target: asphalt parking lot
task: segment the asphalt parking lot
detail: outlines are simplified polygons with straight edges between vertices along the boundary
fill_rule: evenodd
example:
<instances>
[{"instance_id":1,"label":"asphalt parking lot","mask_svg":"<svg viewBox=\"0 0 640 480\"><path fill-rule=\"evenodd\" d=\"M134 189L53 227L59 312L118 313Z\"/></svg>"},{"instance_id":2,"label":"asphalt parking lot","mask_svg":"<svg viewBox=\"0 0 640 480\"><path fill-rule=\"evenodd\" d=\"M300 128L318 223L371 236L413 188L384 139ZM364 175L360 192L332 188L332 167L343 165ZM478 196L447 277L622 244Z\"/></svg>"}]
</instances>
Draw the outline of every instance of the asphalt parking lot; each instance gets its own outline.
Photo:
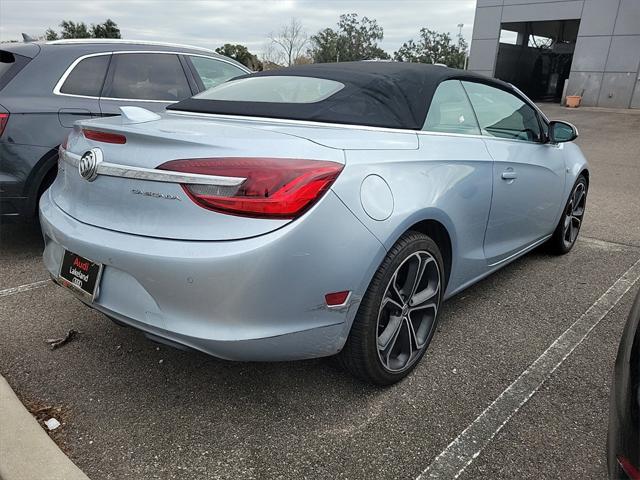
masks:
<instances>
[{"instance_id":1,"label":"asphalt parking lot","mask_svg":"<svg viewBox=\"0 0 640 480\"><path fill-rule=\"evenodd\" d=\"M544 105L549 117L575 122L581 133L579 142L591 164L591 181L585 222L578 242L571 254L557 258L537 250L445 303L437 335L423 361L407 380L385 390L364 385L320 360L274 364L232 363L151 343L139 332L119 327L80 303L62 288L39 281L48 279L39 259L42 247L38 229L6 224L0 227L0 372L25 403L60 407L64 425L53 436L58 444L91 479L162 478L418 478L449 447L497 398L576 321L600 308L593 330L497 432L486 430L484 447L458 478L606 478L605 448L610 378L619 338L639 282L616 299L606 293L640 258L640 112L609 111L590 109L567 110L554 105ZM71 327L82 333L70 343L52 352L43 339L64 335ZM606 310L598 301L604 294ZM14 289L29 284L31 289Z\"/></svg>"}]
</instances>

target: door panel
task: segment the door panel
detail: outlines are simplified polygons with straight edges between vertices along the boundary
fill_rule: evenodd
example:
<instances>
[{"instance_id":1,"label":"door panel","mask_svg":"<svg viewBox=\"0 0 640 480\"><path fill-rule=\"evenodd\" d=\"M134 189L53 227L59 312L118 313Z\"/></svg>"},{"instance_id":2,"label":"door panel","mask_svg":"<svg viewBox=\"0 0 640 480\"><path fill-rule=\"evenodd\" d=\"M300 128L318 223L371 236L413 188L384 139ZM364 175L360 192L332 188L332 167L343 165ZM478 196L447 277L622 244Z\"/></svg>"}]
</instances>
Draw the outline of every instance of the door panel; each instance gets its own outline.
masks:
<instances>
[{"instance_id":1,"label":"door panel","mask_svg":"<svg viewBox=\"0 0 640 480\"><path fill-rule=\"evenodd\" d=\"M488 263L492 264L502 260L537 241L554 230L558 213L562 207L565 178L565 169L562 146L495 139L486 139L485 143L494 160L493 169L493 194L489 219L485 236L484 248Z\"/></svg>"},{"instance_id":2,"label":"door panel","mask_svg":"<svg viewBox=\"0 0 640 480\"><path fill-rule=\"evenodd\" d=\"M544 125L537 112L525 99L512 90L475 82L462 81L463 85L475 112L486 146L493 160L493 192L490 213L484 240L484 251L489 265L497 263L533 244L554 230L557 215L562 204L565 178L565 169L562 146L545 143Z\"/></svg>"}]
</instances>

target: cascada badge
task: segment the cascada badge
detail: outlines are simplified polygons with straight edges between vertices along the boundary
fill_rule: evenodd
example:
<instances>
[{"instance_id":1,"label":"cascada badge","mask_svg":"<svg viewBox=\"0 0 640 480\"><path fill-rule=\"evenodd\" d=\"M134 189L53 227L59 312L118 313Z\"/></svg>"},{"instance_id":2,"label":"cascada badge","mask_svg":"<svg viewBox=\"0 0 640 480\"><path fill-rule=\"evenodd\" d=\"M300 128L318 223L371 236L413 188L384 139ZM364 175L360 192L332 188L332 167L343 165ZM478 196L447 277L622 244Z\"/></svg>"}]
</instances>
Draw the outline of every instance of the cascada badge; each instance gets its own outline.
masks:
<instances>
[{"instance_id":1,"label":"cascada badge","mask_svg":"<svg viewBox=\"0 0 640 480\"><path fill-rule=\"evenodd\" d=\"M81 158L78 167L79 173L81 177L90 182L94 181L98 175L98 167L103 158L101 150L97 148L94 148L84 153Z\"/></svg>"}]
</instances>

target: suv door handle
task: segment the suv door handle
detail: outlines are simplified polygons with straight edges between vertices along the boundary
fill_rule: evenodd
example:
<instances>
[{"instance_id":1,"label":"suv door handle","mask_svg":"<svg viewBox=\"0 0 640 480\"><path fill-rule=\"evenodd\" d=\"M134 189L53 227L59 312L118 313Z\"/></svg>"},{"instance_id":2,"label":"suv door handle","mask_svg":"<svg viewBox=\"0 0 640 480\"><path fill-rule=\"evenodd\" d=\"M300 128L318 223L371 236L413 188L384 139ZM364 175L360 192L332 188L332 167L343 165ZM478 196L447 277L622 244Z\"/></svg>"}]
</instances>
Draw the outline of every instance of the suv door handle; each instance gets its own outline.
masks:
<instances>
[{"instance_id":1,"label":"suv door handle","mask_svg":"<svg viewBox=\"0 0 640 480\"><path fill-rule=\"evenodd\" d=\"M517 178L517 174L513 169L510 169L503 171L501 177L505 180L512 180Z\"/></svg>"}]
</instances>

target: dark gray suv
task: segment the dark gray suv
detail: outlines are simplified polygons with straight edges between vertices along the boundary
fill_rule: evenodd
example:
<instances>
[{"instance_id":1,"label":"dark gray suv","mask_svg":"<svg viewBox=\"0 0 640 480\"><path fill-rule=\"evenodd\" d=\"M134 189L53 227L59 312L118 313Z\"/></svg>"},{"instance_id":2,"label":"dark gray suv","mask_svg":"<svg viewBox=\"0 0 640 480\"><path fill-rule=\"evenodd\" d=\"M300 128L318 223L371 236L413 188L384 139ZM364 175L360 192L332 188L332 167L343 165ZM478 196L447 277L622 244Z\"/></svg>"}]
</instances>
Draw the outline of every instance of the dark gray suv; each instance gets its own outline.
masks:
<instances>
[{"instance_id":1,"label":"dark gray suv","mask_svg":"<svg viewBox=\"0 0 640 480\"><path fill-rule=\"evenodd\" d=\"M172 44L149 42L132 42L120 40L64 40L42 43L0 43L0 220L8 218L28 219L36 216L38 199L55 178L58 149L76 120L98 116L119 115L119 106L132 105L155 111L164 110L166 106L249 71L245 66L210 50Z\"/></svg>"}]
</instances>

